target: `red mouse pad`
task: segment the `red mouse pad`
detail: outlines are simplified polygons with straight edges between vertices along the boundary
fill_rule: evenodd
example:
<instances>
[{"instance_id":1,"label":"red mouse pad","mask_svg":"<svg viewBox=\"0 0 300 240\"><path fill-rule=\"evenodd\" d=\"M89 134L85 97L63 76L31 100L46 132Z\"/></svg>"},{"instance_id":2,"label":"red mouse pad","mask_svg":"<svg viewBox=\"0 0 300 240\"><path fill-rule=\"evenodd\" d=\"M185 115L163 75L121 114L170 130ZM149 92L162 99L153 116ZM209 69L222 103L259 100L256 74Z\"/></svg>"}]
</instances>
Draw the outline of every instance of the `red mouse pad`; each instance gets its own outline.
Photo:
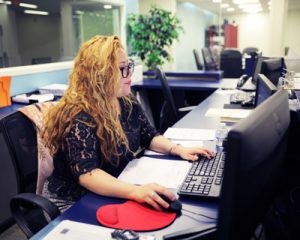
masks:
<instances>
[{"instance_id":1,"label":"red mouse pad","mask_svg":"<svg viewBox=\"0 0 300 240\"><path fill-rule=\"evenodd\" d=\"M150 231L160 229L167 226L173 222L176 217L176 213L170 212L163 212L153 209L149 206L145 205L132 201L128 201L121 204L113 204L102 206L98 209L96 213L96 217L99 223L105 226L118 229L128 229L138 231Z\"/></svg>"}]
</instances>

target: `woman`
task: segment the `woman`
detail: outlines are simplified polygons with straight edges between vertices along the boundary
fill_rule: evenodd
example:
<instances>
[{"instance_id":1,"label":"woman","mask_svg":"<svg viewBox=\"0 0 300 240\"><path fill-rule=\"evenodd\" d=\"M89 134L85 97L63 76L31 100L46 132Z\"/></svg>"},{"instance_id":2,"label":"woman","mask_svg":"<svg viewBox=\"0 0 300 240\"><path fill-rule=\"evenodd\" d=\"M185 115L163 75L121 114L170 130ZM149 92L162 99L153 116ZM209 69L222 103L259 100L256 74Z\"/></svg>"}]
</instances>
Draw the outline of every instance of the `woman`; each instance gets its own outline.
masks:
<instances>
[{"instance_id":1,"label":"woman","mask_svg":"<svg viewBox=\"0 0 300 240\"><path fill-rule=\"evenodd\" d=\"M214 154L206 148L185 148L172 142L159 134L149 123L141 107L137 101L130 93L131 76L134 69L134 63L128 59L120 40L117 36L96 36L83 44L75 60L74 66L69 81L69 87L59 102L48 113L45 119L45 125L42 135L46 145L53 156L54 166L54 171L45 183L43 194L55 203L63 211L73 204L77 200L88 191L107 196L129 199L139 202L146 202L158 210L168 207L168 203L161 198L157 193L165 195L171 200L175 200L176 196L166 188L155 183L151 183L139 186L120 181L116 178L124 168L128 162L134 158L134 153L141 148L148 148L158 152L177 155L186 160L198 160L198 154L210 157Z\"/></svg>"}]
</instances>

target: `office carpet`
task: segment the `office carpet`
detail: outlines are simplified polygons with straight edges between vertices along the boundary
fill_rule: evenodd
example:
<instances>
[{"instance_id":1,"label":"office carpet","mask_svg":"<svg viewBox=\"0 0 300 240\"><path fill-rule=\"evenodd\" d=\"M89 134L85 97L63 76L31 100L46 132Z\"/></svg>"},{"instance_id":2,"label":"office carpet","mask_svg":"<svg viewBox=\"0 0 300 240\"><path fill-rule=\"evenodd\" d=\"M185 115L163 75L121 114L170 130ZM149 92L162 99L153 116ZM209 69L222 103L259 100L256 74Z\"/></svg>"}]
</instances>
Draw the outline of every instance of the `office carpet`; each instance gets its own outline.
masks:
<instances>
[{"instance_id":1,"label":"office carpet","mask_svg":"<svg viewBox=\"0 0 300 240\"><path fill-rule=\"evenodd\" d=\"M0 239L3 240L25 240L27 239L25 235L19 228L17 225L12 225L12 226L0 234Z\"/></svg>"}]
</instances>

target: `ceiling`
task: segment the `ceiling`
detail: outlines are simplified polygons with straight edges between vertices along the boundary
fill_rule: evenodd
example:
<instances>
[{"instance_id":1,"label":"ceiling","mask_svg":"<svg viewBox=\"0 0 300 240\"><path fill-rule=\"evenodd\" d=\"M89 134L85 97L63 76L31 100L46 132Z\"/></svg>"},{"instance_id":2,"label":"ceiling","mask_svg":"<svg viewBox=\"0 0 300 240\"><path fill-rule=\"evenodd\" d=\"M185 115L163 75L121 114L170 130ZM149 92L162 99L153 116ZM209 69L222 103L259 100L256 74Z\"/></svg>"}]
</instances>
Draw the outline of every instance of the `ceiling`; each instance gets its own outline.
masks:
<instances>
[{"instance_id":1,"label":"ceiling","mask_svg":"<svg viewBox=\"0 0 300 240\"><path fill-rule=\"evenodd\" d=\"M219 13L220 9L220 5L219 3L215 3L211 0L178 0L178 2L187 2L192 3L197 6L201 8L217 14ZM291 9L300 9L300 0L288 0L288 8ZM222 3L228 3L230 6L235 7L235 14L238 13L243 13L242 10L239 9L234 6L237 6L233 3L233 0L222 0ZM269 11L268 4L268 2L271 0L260 0L261 6L262 4L263 11ZM222 9L222 13L228 13L226 10ZM229 13L232 14L232 13L233 12Z\"/></svg>"},{"instance_id":2,"label":"ceiling","mask_svg":"<svg viewBox=\"0 0 300 240\"><path fill-rule=\"evenodd\" d=\"M60 8L61 2L64 0L11 0L12 2L16 2L16 3L20 2L25 3L34 4L38 6L38 9L34 9L32 10L47 11L51 14L60 14ZM91 10L94 11L99 9L103 10L103 4L96 0L68 0L72 5L73 6L73 10L82 10L87 11ZM12 4L11 7L13 7L16 11L20 12L24 12L24 8L20 7L16 4Z\"/></svg>"},{"instance_id":3,"label":"ceiling","mask_svg":"<svg viewBox=\"0 0 300 240\"><path fill-rule=\"evenodd\" d=\"M62 0L10 0L13 2L19 2L30 3L35 4L39 6L39 10L44 11L48 11L51 13L60 14L60 4ZM220 3L215 3L211 0L176 0L183 3L186 2L192 3L197 6L201 8L209 11L218 14L220 10ZM99 0L70 0L73 6L76 6L82 10L93 10L98 9L103 7ZM300 0L288 0L289 9L300 9ZM265 11L269 11L267 2L270 0L260 0L264 12ZM228 3L229 5L234 7L233 0L222 0L222 3ZM15 5L11 5L18 11L24 11L24 8L18 7ZM235 7L236 11L233 13L242 13L242 11ZM227 13L227 10L222 9L223 14Z\"/></svg>"}]
</instances>

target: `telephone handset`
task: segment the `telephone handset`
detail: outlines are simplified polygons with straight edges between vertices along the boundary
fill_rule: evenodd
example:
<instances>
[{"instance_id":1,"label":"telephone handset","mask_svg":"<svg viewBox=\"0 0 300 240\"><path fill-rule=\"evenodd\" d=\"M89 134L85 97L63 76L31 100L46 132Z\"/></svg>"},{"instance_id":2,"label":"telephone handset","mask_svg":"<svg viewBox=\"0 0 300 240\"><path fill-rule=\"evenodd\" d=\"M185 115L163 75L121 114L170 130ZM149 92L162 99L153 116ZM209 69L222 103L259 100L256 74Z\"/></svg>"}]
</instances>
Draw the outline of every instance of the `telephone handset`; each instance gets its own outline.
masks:
<instances>
[{"instance_id":1,"label":"telephone handset","mask_svg":"<svg viewBox=\"0 0 300 240\"><path fill-rule=\"evenodd\" d=\"M246 74L245 74L240 77L236 87L239 89L240 88L244 85L249 78L250 77Z\"/></svg>"}]
</instances>

